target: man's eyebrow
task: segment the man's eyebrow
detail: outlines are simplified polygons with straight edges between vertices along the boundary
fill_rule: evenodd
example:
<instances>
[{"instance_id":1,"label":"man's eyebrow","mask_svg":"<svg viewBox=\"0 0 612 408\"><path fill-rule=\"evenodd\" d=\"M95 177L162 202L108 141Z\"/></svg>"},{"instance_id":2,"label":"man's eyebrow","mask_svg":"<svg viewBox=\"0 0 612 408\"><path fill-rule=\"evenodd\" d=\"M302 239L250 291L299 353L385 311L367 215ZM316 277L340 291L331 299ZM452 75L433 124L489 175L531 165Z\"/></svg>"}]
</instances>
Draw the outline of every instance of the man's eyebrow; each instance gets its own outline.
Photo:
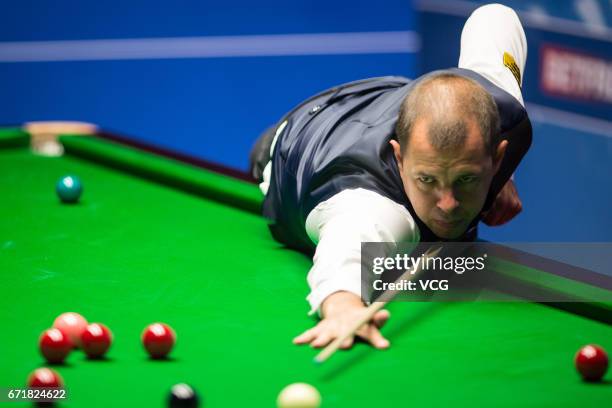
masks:
<instances>
[{"instance_id":1,"label":"man's eyebrow","mask_svg":"<svg viewBox=\"0 0 612 408\"><path fill-rule=\"evenodd\" d=\"M418 170L413 173L416 175L421 176L436 177L433 174L425 170Z\"/></svg>"},{"instance_id":2,"label":"man's eyebrow","mask_svg":"<svg viewBox=\"0 0 612 408\"><path fill-rule=\"evenodd\" d=\"M459 176L468 175L480 176L483 172L482 169L475 167L467 167L457 172ZM423 169L418 169L413 172L414 175L421 176L426 176L436 178L435 171Z\"/></svg>"},{"instance_id":3,"label":"man's eyebrow","mask_svg":"<svg viewBox=\"0 0 612 408\"><path fill-rule=\"evenodd\" d=\"M461 174L466 175L464 174L480 175L483 173L483 169L482 169L478 167L473 167L469 166L471 167L467 167L460 169L461 170L457 173Z\"/></svg>"}]
</instances>

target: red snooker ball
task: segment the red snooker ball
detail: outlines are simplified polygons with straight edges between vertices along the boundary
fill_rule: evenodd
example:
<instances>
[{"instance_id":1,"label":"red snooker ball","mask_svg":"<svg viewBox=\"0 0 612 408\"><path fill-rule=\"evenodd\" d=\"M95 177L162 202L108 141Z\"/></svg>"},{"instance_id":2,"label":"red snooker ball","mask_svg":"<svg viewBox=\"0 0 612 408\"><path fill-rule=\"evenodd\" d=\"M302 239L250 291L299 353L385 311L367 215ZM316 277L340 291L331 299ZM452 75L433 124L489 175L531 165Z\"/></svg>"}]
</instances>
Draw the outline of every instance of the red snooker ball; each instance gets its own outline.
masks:
<instances>
[{"instance_id":1,"label":"red snooker ball","mask_svg":"<svg viewBox=\"0 0 612 408\"><path fill-rule=\"evenodd\" d=\"M72 312L66 312L68 313L63 313L56 318L53 324L53 327L58 329L68 336L68 337L75 347L80 347L81 337L84 331L86 330L88 323L82 315Z\"/></svg>"},{"instance_id":2,"label":"red snooker ball","mask_svg":"<svg viewBox=\"0 0 612 408\"><path fill-rule=\"evenodd\" d=\"M73 348L73 343L69 340L68 336L58 329L52 328L44 331L39 338L39 348L41 353L49 363L62 363Z\"/></svg>"},{"instance_id":3,"label":"red snooker ball","mask_svg":"<svg viewBox=\"0 0 612 408\"><path fill-rule=\"evenodd\" d=\"M87 326L81 337L81 346L86 355L90 358L100 358L107 352L111 345L112 341L112 333L106 326L100 323L92 323Z\"/></svg>"},{"instance_id":4,"label":"red snooker ball","mask_svg":"<svg viewBox=\"0 0 612 408\"><path fill-rule=\"evenodd\" d=\"M599 346L590 344L583 347L578 351L575 357L575 365L577 370L585 381L593 382L600 381L606 373L609 363L607 354L604 349Z\"/></svg>"},{"instance_id":5,"label":"red snooker ball","mask_svg":"<svg viewBox=\"0 0 612 408\"><path fill-rule=\"evenodd\" d=\"M63 387L64 383L62 377L55 371L51 369L47 368L39 368L32 372L29 376L27 382L27 386L31 388L56 388Z\"/></svg>"},{"instance_id":6,"label":"red snooker ball","mask_svg":"<svg viewBox=\"0 0 612 408\"><path fill-rule=\"evenodd\" d=\"M164 323L154 323L146 327L142 335L142 343L149 354L152 358L157 359L165 358L174 346L176 339L176 335L173 329Z\"/></svg>"}]
</instances>

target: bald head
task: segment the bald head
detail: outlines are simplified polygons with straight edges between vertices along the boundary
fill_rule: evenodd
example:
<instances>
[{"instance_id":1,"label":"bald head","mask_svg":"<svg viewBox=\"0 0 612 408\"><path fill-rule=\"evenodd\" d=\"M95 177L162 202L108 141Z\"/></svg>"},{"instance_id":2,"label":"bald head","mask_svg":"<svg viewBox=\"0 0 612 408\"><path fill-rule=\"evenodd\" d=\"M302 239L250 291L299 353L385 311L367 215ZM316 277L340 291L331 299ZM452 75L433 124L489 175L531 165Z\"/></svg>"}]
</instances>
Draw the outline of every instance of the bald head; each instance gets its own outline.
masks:
<instances>
[{"instance_id":1,"label":"bald head","mask_svg":"<svg viewBox=\"0 0 612 408\"><path fill-rule=\"evenodd\" d=\"M463 146L465 142L469 128L475 124L482 135L485 147L492 156L499 142L500 124L499 114L494 100L485 89L476 82L468 78L449 73L437 73L424 78L417 83L406 97L401 107L398 121L396 125L396 134L403 155L405 153L417 121L423 121L427 127L428 142L438 151L453 151Z\"/></svg>"}]
</instances>

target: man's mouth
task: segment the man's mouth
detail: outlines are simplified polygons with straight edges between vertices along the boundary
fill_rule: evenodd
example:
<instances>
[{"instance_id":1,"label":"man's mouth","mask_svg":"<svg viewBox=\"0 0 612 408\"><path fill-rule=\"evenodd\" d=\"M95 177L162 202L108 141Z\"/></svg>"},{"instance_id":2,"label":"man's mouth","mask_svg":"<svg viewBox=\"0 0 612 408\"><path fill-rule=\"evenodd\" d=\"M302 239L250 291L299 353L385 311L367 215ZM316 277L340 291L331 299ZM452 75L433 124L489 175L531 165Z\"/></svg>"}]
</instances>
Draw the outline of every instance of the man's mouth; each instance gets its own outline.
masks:
<instances>
[{"instance_id":1,"label":"man's mouth","mask_svg":"<svg viewBox=\"0 0 612 408\"><path fill-rule=\"evenodd\" d=\"M439 226L444 229L451 229L457 226L460 222L460 220L452 221L446 221L434 219L434 222Z\"/></svg>"}]
</instances>

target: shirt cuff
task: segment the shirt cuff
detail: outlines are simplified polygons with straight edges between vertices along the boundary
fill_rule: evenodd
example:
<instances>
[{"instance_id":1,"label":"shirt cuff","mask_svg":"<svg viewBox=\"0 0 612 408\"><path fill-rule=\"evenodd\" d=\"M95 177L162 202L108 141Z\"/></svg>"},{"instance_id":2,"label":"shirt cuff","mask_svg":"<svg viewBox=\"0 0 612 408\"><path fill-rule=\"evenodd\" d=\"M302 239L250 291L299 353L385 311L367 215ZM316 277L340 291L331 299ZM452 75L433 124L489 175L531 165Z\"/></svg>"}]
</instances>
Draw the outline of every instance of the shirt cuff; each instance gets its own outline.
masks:
<instances>
[{"instance_id":1,"label":"shirt cuff","mask_svg":"<svg viewBox=\"0 0 612 408\"><path fill-rule=\"evenodd\" d=\"M340 291L344 291L352 293L362 298L361 289L361 281L348 281L345 279L335 279L331 280L328 280L319 284L307 297L308 302L310 303L311 309L308 314L310 316L317 314L321 318L321 305L326 298L332 294Z\"/></svg>"}]
</instances>

